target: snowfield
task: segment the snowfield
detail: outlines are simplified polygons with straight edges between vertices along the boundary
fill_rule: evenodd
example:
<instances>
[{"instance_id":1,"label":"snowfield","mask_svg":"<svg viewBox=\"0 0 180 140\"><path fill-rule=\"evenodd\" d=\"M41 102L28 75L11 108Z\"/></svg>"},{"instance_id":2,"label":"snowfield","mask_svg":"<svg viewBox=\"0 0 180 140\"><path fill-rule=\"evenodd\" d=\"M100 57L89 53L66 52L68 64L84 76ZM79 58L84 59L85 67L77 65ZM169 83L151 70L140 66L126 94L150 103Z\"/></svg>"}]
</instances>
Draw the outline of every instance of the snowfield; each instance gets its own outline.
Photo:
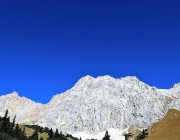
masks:
<instances>
[{"instance_id":1,"label":"snowfield","mask_svg":"<svg viewBox=\"0 0 180 140\"><path fill-rule=\"evenodd\" d=\"M72 134L74 136L78 138L82 137L81 138L82 140L91 139L91 138L99 140L103 140L101 139L105 136L105 132L107 131L104 131L97 134L98 135L93 135L81 132L79 132ZM124 138L123 133L125 130L118 130L113 128L109 128L111 129L108 129L108 134L110 135L110 139L113 140L125 140L125 136Z\"/></svg>"}]
</instances>

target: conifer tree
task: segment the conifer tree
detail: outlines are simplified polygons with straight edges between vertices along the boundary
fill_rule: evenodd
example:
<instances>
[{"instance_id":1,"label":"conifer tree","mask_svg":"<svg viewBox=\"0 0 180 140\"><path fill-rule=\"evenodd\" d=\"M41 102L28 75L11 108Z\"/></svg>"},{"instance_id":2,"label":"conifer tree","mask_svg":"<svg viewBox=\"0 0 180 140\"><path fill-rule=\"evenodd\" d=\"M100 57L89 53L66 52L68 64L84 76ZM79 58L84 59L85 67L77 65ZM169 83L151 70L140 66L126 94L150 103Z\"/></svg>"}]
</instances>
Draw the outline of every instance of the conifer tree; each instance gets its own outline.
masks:
<instances>
[{"instance_id":1,"label":"conifer tree","mask_svg":"<svg viewBox=\"0 0 180 140\"><path fill-rule=\"evenodd\" d=\"M103 139L104 140L110 140L110 134L109 136L108 132L107 130Z\"/></svg>"},{"instance_id":2,"label":"conifer tree","mask_svg":"<svg viewBox=\"0 0 180 140\"><path fill-rule=\"evenodd\" d=\"M40 133L43 133L43 127L40 127L39 130Z\"/></svg>"},{"instance_id":3,"label":"conifer tree","mask_svg":"<svg viewBox=\"0 0 180 140\"><path fill-rule=\"evenodd\" d=\"M13 119L12 126L14 129L16 117L16 114Z\"/></svg>"},{"instance_id":4,"label":"conifer tree","mask_svg":"<svg viewBox=\"0 0 180 140\"><path fill-rule=\"evenodd\" d=\"M12 125L11 123L10 125L9 132L11 136L16 136L14 129L15 125L15 123L16 115L13 119Z\"/></svg>"},{"instance_id":5,"label":"conifer tree","mask_svg":"<svg viewBox=\"0 0 180 140\"><path fill-rule=\"evenodd\" d=\"M27 138L25 130L25 127L22 131L21 129L21 133L20 140L26 140Z\"/></svg>"},{"instance_id":6,"label":"conifer tree","mask_svg":"<svg viewBox=\"0 0 180 140\"><path fill-rule=\"evenodd\" d=\"M58 138L59 137L59 133L57 128L54 134L54 138Z\"/></svg>"},{"instance_id":7,"label":"conifer tree","mask_svg":"<svg viewBox=\"0 0 180 140\"><path fill-rule=\"evenodd\" d=\"M33 134L30 138L32 140L38 140L38 131L36 129Z\"/></svg>"},{"instance_id":8,"label":"conifer tree","mask_svg":"<svg viewBox=\"0 0 180 140\"><path fill-rule=\"evenodd\" d=\"M48 136L49 134L49 138L53 138L53 134L52 127L49 131Z\"/></svg>"},{"instance_id":9,"label":"conifer tree","mask_svg":"<svg viewBox=\"0 0 180 140\"><path fill-rule=\"evenodd\" d=\"M7 118L8 114L8 108L5 113L4 118Z\"/></svg>"},{"instance_id":10,"label":"conifer tree","mask_svg":"<svg viewBox=\"0 0 180 140\"><path fill-rule=\"evenodd\" d=\"M8 118L8 110L6 110L5 114L2 120L2 124L1 131L7 133L8 129L8 126L9 122L7 121L11 118Z\"/></svg>"},{"instance_id":11,"label":"conifer tree","mask_svg":"<svg viewBox=\"0 0 180 140\"><path fill-rule=\"evenodd\" d=\"M20 136L21 135L19 130L20 130L18 123L17 122L15 129L15 135L18 139Z\"/></svg>"},{"instance_id":12,"label":"conifer tree","mask_svg":"<svg viewBox=\"0 0 180 140\"><path fill-rule=\"evenodd\" d=\"M64 138L63 134L61 133L63 132L60 132L59 137L60 140Z\"/></svg>"},{"instance_id":13,"label":"conifer tree","mask_svg":"<svg viewBox=\"0 0 180 140\"><path fill-rule=\"evenodd\" d=\"M42 137L38 140L44 140Z\"/></svg>"},{"instance_id":14,"label":"conifer tree","mask_svg":"<svg viewBox=\"0 0 180 140\"><path fill-rule=\"evenodd\" d=\"M13 129L11 124L10 121L10 116L9 116L6 121L7 125L7 131L5 131L11 135L13 133Z\"/></svg>"},{"instance_id":15,"label":"conifer tree","mask_svg":"<svg viewBox=\"0 0 180 140\"><path fill-rule=\"evenodd\" d=\"M47 127L45 127L44 130L44 132L48 133L49 132L49 128Z\"/></svg>"}]
</instances>

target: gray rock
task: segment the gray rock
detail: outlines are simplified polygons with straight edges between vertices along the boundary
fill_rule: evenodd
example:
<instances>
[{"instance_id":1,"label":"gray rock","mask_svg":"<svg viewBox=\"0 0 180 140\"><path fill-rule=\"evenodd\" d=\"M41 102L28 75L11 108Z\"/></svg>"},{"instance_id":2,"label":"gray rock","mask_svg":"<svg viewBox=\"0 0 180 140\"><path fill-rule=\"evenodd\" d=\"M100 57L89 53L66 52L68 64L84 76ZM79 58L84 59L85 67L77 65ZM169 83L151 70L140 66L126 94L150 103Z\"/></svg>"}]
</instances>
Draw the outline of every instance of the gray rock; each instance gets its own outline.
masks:
<instances>
[{"instance_id":1,"label":"gray rock","mask_svg":"<svg viewBox=\"0 0 180 140\"><path fill-rule=\"evenodd\" d=\"M0 116L4 115L5 110L8 109L11 117L11 120L15 114L17 117L17 122L23 124L37 124L42 126L51 127L55 130L57 128L63 132L77 132L81 131L92 134L96 134L110 128L121 129L129 128L131 126L136 126L142 128L148 127L163 117L167 112L170 108L180 109L180 87L177 83L173 88L169 89L157 89L156 87L152 87L142 82L135 77L126 76L125 78L115 79L109 76L101 76L94 78L88 75L80 79L75 85L75 86L63 93L53 96L51 100L48 104L44 104L36 103L24 97L19 97L16 92L0 97Z\"/></svg>"}]
</instances>

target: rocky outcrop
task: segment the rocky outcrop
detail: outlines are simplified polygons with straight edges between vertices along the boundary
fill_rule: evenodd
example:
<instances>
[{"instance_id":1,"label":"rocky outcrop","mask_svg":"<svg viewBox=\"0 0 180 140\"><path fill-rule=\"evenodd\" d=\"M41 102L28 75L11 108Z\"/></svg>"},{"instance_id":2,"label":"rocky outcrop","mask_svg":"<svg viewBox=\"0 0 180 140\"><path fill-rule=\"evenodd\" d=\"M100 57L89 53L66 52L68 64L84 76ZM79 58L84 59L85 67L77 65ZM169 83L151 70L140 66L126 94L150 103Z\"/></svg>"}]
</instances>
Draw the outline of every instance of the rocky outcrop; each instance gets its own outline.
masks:
<instances>
[{"instance_id":1,"label":"rocky outcrop","mask_svg":"<svg viewBox=\"0 0 180 140\"><path fill-rule=\"evenodd\" d=\"M123 129L132 126L147 127L158 121L160 119L166 114L169 109L174 108L179 109L180 105L180 87L177 83L173 88L169 89L157 89L156 87L152 87L142 82L135 77L131 77L129 76L124 78L116 79L109 76L105 76L94 78L88 75L80 79L75 85L75 86L63 93L54 96L48 104L44 104L36 103L30 100L23 97L19 97L16 93L9 94L5 96L0 96L0 115L4 115L5 110L8 108L11 116L17 114L17 120L19 123L38 124L44 126L52 127L53 129L57 128L65 132L77 132L81 131L93 134L96 134L109 128Z\"/></svg>"},{"instance_id":2,"label":"rocky outcrop","mask_svg":"<svg viewBox=\"0 0 180 140\"><path fill-rule=\"evenodd\" d=\"M16 121L19 123L31 123L35 121L37 121L37 117L39 113L38 113L43 106L42 104L38 103L36 103L32 101L31 100L24 97L19 97L17 92L13 92L13 93L5 95L6 96L0 96L0 116L3 116L5 112L6 109L8 109L11 121L16 114Z\"/></svg>"}]
</instances>

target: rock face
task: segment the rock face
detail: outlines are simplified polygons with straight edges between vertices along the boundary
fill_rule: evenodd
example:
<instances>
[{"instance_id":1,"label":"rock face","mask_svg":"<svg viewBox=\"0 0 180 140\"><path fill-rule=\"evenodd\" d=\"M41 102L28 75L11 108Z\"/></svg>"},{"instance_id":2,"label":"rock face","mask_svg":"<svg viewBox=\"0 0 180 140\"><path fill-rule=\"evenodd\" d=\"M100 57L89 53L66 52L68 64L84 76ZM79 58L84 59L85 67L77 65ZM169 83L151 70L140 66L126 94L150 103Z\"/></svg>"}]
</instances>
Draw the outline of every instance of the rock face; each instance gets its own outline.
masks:
<instances>
[{"instance_id":1,"label":"rock face","mask_svg":"<svg viewBox=\"0 0 180 140\"><path fill-rule=\"evenodd\" d=\"M74 87L67 91L63 93L54 96L48 104L42 104L36 103L30 100L23 97L18 97L17 93L8 94L8 95L0 97L0 115L4 115L5 110L8 109L12 119L15 114L17 115L17 122L27 124L38 124L38 125L51 127L54 129L58 128L60 130L64 132L77 132L82 131L87 133L96 134L110 128L122 129L127 128L131 126L146 127L151 125L156 122L160 119L166 114L168 110L173 108L180 109L180 84L175 84L173 88L169 89L157 89L156 87L152 87L142 82L135 77L131 77L129 76L124 78L116 79L109 76L105 76L94 78L88 75L82 78L76 83Z\"/></svg>"},{"instance_id":2,"label":"rock face","mask_svg":"<svg viewBox=\"0 0 180 140\"><path fill-rule=\"evenodd\" d=\"M41 108L43 107L43 105L39 103L36 103L32 101L31 100L24 97L19 97L17 93L15 92L11 93L13 94L8 94L4 96L0 96L0 116L4 116L5 110L8 109L11 120L13 119L16 114L16 121L19 123L31 123L36 120L38 113L37 111Z\"/></svg>"}]
</instances>

